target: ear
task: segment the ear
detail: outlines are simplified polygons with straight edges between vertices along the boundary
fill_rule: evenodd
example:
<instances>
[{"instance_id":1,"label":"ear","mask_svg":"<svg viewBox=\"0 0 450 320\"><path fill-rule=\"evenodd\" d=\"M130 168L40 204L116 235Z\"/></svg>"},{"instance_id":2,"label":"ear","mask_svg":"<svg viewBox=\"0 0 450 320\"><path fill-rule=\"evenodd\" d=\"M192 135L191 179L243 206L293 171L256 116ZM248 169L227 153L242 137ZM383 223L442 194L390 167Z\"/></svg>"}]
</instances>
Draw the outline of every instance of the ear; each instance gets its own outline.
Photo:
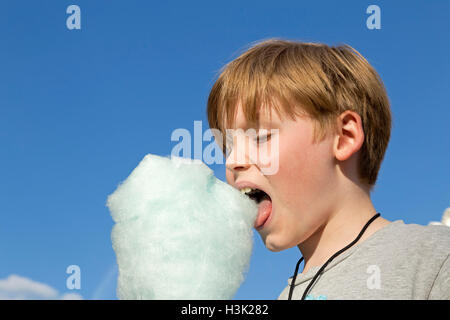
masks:
<instances>
[{"instance_id":1,"label":"ear","mask_svg":"<svg viewBox=\"0 0 450 320\"><path fill-rule=\"evenodd\" d=\"M348 159L360 149L363 144L364 140L364 134L361 117L355 111L347 110L337 117L337 126L338 130L336 134L333 149L334 154L337 160L343 161Z\"/></svg>"}]
</instances>

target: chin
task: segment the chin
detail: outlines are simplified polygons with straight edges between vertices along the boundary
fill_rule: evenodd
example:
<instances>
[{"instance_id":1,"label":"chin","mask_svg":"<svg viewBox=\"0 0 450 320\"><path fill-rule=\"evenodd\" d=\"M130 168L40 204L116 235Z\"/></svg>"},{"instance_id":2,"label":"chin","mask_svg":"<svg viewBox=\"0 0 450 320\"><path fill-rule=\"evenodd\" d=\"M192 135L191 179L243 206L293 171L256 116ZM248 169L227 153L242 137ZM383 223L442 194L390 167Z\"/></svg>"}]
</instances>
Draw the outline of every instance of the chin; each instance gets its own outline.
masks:
<instances>
[{"instance_id":1,"label":"chin","mask_svg":"<svg viewBox=\"0 0 450 320\"><path fill-rule=\"evenodd\" d=\"M267 249L273 252L278 252L283 250L288 249L293 246L289 246L288 243L281 241L277 241L277 239L272 235L269 234L265 236L260 235Z\"/></svg>"}]
</instances>

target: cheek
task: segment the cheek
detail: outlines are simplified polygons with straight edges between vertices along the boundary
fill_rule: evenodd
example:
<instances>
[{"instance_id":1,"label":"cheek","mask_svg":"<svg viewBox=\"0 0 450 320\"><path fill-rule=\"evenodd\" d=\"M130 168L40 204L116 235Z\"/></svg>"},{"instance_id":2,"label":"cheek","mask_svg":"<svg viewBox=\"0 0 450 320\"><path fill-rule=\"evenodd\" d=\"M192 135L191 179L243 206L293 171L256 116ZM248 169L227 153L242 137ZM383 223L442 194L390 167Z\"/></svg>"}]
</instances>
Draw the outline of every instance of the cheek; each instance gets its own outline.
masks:
<instances>
[{"instance_id":1,"label":"cheek","mask_svg":"<svg viewBox=\"0 0 450 320\"><path fill-rule=\"evenodd\" d=\"M306 139L301 137L296 139L291 136L282 139L280 146L280 174L287 185L290 185L298 183L298 178L304 176L308 172L307 168L311 160L311 151Z\"/></svg>"},{"instance_id":2,"label":"cheek","mask_svg":"<svg viewBox=\"0 0 450 320\"><path fill-rule=\"evenodd\" d=\"M329 158L328 145L323 143L317 144L311 144L308 139L297 139L293 141L286 140L282 145L280 142L280 156L279 171L276 177L277 188L282 193L279 195L285 197L287 204L297 206L301 203L305 204L309 203L321 195L323 191L323 187L329 177Z\"/></svg>"}]
</instances>

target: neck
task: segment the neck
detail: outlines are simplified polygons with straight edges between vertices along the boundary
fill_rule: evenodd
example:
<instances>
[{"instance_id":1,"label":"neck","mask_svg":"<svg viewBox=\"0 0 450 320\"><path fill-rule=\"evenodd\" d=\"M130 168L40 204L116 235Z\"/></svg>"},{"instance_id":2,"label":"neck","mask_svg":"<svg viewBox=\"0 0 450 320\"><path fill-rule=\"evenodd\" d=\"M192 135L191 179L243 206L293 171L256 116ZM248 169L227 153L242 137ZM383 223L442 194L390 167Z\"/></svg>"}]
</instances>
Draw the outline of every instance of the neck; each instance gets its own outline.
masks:
<instances>
[{"instance_id":1,"label":"neck","mask_svg":"<svg viewBox=\"0 0 450 320\"><path fill-rule=\"evenodd\" d=\"M302 273L306 273L310 268L323 265L332 255L352 242L357 236L365 225L377 212L373 206L369 195L369 191L361 189L358 185L353 187L347 188L346 192L339 196L340 202L340 206L333 209L327 220L306 240L298 245L298 247L304 257L305 265ZM390 222L380 216L371 223L357 243L355 245L362 242Z\"/></svg>"}]
</instances>

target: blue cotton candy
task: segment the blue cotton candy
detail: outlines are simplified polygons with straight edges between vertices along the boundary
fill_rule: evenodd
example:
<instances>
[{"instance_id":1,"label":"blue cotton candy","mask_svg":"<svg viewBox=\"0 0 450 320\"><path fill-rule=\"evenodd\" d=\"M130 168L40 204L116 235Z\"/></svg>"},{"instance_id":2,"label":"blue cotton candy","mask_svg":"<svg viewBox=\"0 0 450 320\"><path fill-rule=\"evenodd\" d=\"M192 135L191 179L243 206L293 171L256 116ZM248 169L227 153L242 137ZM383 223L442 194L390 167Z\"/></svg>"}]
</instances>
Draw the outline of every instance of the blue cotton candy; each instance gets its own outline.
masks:
<instances>
[{"instance_id":1,"label":"blue cotton candy","mask_svg":"<svg viewBox=\"0 0 450 320\"><path fill-rule=\"evenodd\" d=\"M119 271L117 293L119 299L231 299L242 283L248 270L253 246L253 225L256 219L257 211L256 203L229 185L216 178L212 170L201 161L175 157L169 158L148 154L138 165L107 199L107 205L115 222L111 235L113 248L116 254Z\"/></svg>"}]
</instances>

